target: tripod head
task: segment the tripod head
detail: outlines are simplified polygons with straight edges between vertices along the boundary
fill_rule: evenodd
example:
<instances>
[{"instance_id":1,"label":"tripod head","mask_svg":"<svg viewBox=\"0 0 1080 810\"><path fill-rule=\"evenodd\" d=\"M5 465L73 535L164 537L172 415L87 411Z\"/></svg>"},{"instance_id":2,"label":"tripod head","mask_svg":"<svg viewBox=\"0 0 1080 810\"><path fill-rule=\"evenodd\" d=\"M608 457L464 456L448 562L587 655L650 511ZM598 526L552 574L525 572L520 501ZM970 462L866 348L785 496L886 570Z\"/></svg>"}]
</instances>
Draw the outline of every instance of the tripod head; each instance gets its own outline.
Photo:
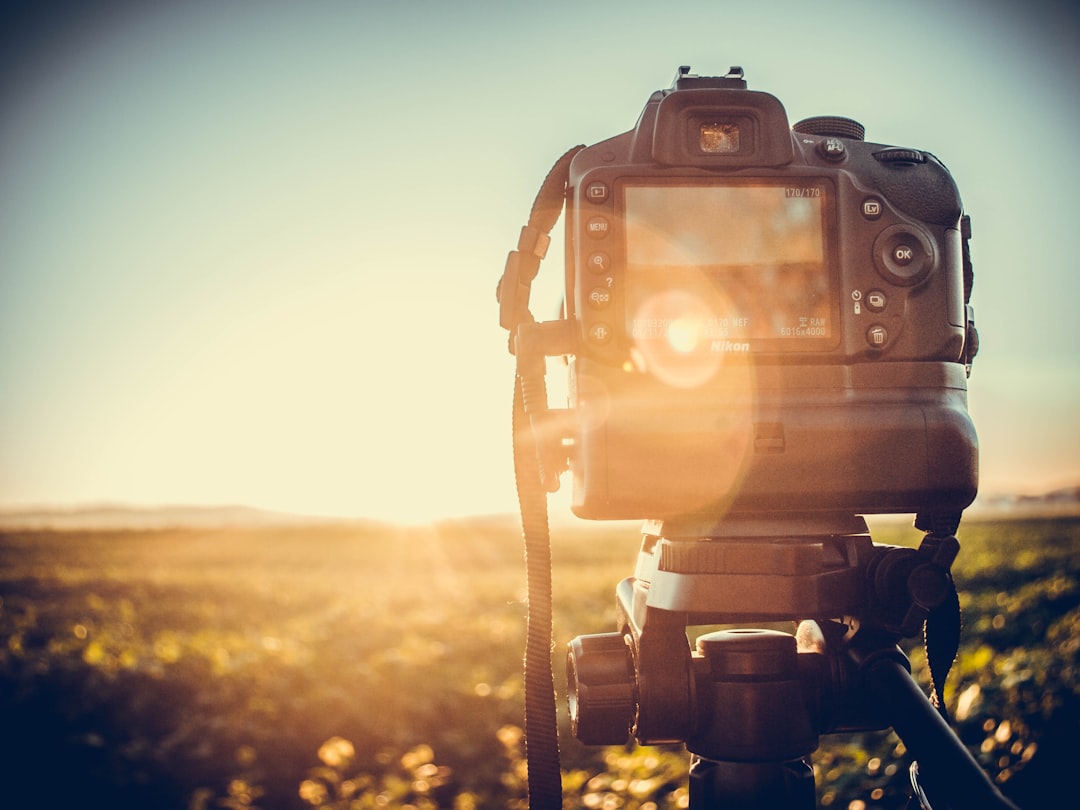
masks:
<instances>
[{"instance_id":1,"label":"tripod head","mask_svg":"<svg viewBox=\"0 0 1080 810\"><path fill-rule=\"evenodd\" d=\"M959 621L958 604L949 569L959 548L956 537L927 534L918 549L873 544L863 518L846 515L809 515L801 519L734 518L715 524L655 521L646 525L635 572L616 587L619 632L579 637L570 642L567 663L571 723L577 737L587 744L622 744L632 734L641 744L684 743L691 754L691 808L814 808L814 778L807 762L822 734L895 728L912 751L932 754L923 772L951 806L1010 807L951 733L946 722L910 677L910 665L896 643L927 626L929 639L948 638L931 651L931 671L955 657ZM698 626L767 624L798 621L795 633L760 627L716 630L701 635L691 650L686 629ZM970 774L957 780L955 769Z\"/></svg>"}]
</instances>

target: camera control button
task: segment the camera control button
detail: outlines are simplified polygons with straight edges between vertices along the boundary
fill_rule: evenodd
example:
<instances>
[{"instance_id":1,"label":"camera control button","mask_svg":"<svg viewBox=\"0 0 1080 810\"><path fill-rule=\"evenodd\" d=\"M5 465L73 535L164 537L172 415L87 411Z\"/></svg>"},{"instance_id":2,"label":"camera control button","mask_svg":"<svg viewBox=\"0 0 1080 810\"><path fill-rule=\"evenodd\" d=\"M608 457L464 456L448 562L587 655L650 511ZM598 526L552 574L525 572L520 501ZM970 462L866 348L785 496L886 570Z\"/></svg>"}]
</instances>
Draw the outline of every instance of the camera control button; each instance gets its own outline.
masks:
<instances>
[{"instance_id":1,"label":"camera control button","mask_svg":"<svg viewBox=\"0 0 1080 810\"><path fill-rule=\"evenodd\" d=\"M589 219L586 223L586 231L589 237L596 239L602 239L608 236L611 227L610 222L606 217L598 216Z\"/></svg>"},{"instance_id":2,"label":"camera control button","mask_svg":"<svg viewBox=\"0 0 1080 810\"><path fill-rule=\"evenodd\" d=\"M881 150L873 153L873 156L877 161L888 164L917 164L926 162L926 156L922 152L915 150L896 147Z\"/></svg>"},{"instance_id":3,"label":"camera control button","mask_svg":"<svg viewBox=\"0 0 1080 810\"><path fill-rule=\"evenodd\" d=\"M869 345L873 348L882 348L888 342L888 332L885 326L875 324L868 329L866 333L866 338Z\"/></svg>"},{"instance_id":4,"label":"camera control button","mask_svg":"<svg viewBox=\"0 0 1080 810\"><path fill-rule=\"evenodd\" d=\"M590 306L595 309L604 309L611 303L612 293L607 287L594 287L588 294L587 301Z\"/></svg>"},{"instance_id":5,"label":"camera control button","mask_svg":"<svg viewBox=\"0 0 1080 810\"><path fill-rule=\"evenodd\" d=\"M612 339L612 331L605 323L596 323L589 327L588 332L588 337L593 344L602 345L607 344Z\"/></svg>"},{"instance_id":6,"label":"camera control button","mask_svg":"<svg viewBox=\"0 0 1080 810\"><path fill-rule=\"evenodd\" d=\"M830 162L839 162L844 160L847 155L847 149L842 139L837 137L828 137L818 143L817 147L817 151L820 157Z\"/></svg>"},{"instance_id":7,"label":"camera control button","mask_svg":"<svg viewBox=\"0 0 1080 810\"><path fill-rule=\"evenodd\" d=\"M869 291L865 296L866 306L871 312L878 313L882 312L886 309L887 303L887 296L882 291L874 289Z\"/></svg>"},{"instance_id":8,"label":"camera control button","mask_svg":"<svg viewBox=\"0 0 1080 810\"><path fill-rule=\"evenodd\" d=\"M876 197L868 197L863 200L862 207L862 213L865 219L873 221L879 219L883 212L883 204L881 199Z\"/></svg>"},{"instance_id":9,"label":"camera control button","mask_svg":"<svg viewBox=\"0 0 1080 810\"><path fill-rule=\"evenodd\" d=\"M607 272L611 265L610 255L603 252L594 252L587 258L587 268L592 272L597 274Z\"/></svg>"},{"instance_id":10,"label":"camera control button","mask_svg":"<svg viewBox=\"0 0 1080 810\"><path fill-rule=\"evenodd\" d=\"M586 199L593 203L600 204L607 201L610 193L608 185L604 182L596 181L587 185L585 192Z\"/></svg>"},{"instance_id":11,"label":"camera control button","mask_svg":"<svg viewBox=\"0 0 1080 810\"><path fill-rule=\"evenodd\" d=\"M906 266L912 263L915 257L915 249L911 246L904 243L896 244L892 249L892 257L894 262L900 266Z\"/></svg>"},{"instance_id":12,"label":"camera control button","mask_svg":"<svg viewBox=\"0 0 1080 810\"><path fill-rule=\"evenodd\" d=\"M890 283L902 286L913 286L925 280L936 263L936 254L934 245L930 238L915 227L906 225L896 225L887 228L879 234L874 244L874 261L881 276Z\"/></svg>"}]
</instances>

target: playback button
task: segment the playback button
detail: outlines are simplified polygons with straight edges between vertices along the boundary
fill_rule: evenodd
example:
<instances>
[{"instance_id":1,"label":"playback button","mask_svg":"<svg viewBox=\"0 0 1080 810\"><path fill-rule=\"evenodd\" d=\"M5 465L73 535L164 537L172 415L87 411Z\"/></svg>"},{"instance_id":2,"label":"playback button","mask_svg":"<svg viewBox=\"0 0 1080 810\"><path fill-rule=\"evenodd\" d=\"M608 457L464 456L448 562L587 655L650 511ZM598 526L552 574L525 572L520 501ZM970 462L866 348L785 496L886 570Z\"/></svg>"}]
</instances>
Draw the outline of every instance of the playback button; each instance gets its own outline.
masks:
<instances>
[{"instance_id":1,"label":"playback button","mask_svg":"<svg viewBox=\"0 0 1080 810\"><path fill-rule=\"evenodd\" d=\"M610 191L606 183L599 181L590 182L586 187L585 192L586 199L590 202L598 204L604 203L609 199Z\"/></svg>"}]
</instances>

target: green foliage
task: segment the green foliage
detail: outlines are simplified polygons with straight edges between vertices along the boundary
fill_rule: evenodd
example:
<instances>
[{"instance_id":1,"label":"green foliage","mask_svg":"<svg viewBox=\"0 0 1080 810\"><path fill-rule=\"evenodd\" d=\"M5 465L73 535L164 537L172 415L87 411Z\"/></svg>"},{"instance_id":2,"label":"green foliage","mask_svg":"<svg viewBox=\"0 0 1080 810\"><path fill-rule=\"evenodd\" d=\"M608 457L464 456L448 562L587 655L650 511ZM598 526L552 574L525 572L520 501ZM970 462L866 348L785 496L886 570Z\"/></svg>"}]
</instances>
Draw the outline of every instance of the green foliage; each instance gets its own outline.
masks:
<instances>
[{"instance_id":1,"label":"green foliage","mask_svg":"<svg viewBox=\"0 0 1080 810\"><path fill-rule=\"evenodd\" d=\"M469 808L526 806L520 673L525 607L519 535L512 522L472 521L412 529L370 526L208 531L32 532L0 534L0 771L13 806L70 807L92 797L113 808ZM1061 763L1075 759L1080 637L1080 521L1058 520L965 524L955 571L967 623L963 646L945 695L960 733L993 777L1018 795L1035 795ZM687 806L685 757L678 750L654 747L589 750L570 737L564 720L562 749L568 807L661 809ZM631 573L638 543L634 526L555 531L556 650L577 634L613 630L615 582ZM866 734L825 739L814 764L823 807L901 808L907 753L893 734ZM879 542L911 542L911 535L877 534ZM926 680L921 652L911 650L917 676Z\"/></svg>"}]
</instances>

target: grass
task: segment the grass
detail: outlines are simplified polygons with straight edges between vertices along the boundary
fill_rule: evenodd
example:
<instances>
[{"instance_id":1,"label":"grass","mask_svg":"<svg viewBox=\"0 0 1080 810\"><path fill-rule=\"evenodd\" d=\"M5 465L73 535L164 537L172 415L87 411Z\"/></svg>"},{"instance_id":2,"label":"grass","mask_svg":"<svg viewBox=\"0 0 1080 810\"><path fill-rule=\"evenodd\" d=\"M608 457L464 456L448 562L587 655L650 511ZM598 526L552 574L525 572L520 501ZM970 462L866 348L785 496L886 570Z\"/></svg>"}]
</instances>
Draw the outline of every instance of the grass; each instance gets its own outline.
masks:
<instances>
[{"instance_id":1,"label":"grass","mask_svg":"<svg viewBox=\"0 0 1080 810\"><path fill-rule=\"evenodd\" d=\"M449 522L419 529L366 525L251 529L0 533L0 771L11 806L43 808L80 806L91 799L112 808L503 807L523 803L520 664L524 641L524 584L519 535L513 523L493 521ZM1032 803L1064 783L1078 748L1080 616L1080 519L965 522L956 573L966 620L964 643L945 695L962 737L1005 790ZM633 570L637 532L621 527L555 530L556 649L578 634L614 630L614 584ZM675 748L588 749L567 736L561 740L569 807L685 807L685 759ZM844 808L902 808L904 750L894 735L883 733L830 738L815 757L821 805ZM912 533L887 526L875 540L911 544ZM912 661L921 676L921 653L915 647Z\"/></svg>"}]
</instances>

